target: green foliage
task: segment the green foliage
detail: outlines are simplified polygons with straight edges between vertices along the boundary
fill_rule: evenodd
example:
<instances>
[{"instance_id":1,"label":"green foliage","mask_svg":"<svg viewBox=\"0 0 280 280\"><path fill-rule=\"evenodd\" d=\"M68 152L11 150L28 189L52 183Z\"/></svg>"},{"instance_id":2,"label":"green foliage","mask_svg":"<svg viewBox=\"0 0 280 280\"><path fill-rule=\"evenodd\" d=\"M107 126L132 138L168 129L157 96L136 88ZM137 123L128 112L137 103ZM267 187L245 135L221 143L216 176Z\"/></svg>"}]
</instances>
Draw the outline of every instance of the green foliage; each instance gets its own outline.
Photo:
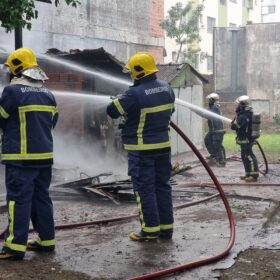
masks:
<instances>
[{"instance_id":1,"label":"green foliage","mask_svg":"<svg viewBox=\"0 0 280 280\"><path fill-rule=\"evenodd\" d=\"M17 27L25 27L30 30L32 26L31 20L38 18L38 12L35 8L35 0L0 0L0 18L1 26L5 28L7 32L11 31ZM80 0L62 0L68 5L75 7L80 4ZM55 6L58 6L60 4L60 0L55 0Z\"/></svg>"},{"instance_id":2,"label":"green foliage","mask_svg":"<svg viewBox=\"0 0 280 280\"><path fill-rule=\"evenodd\" d=\"M280 125L280 113L276 113L273 117L273 119L276 125Z\"/></svg>"},{"instance_id":3,"label":"green foliage","mask_svg":"<svg viewBox=\"0 0 280 280\"><path fill-rule=\"evenodd\" d=\"M261 135L258 141L261 145L264 150L268 152L275 152L280 153L280 133L261 133ZM240 149L239 145L237 145L235 140L236 134L233 132L227 132L224 137L223 144L224 146L227 151L235 152L239 150Z\"/></svg>"},{"instance_id":4,"label":"green foliage","mask_svg":"<svg viewBox=\"0 0 280 280\"><path fill-rule=\"evenodd\" d=\"M184 61L187 60L193 61L194 59L200 51L200 48L197 47L199 42L201 41L199 34L199 18L204 7L203 5L199 5L195 6L192 2L190 2L184 6L180 1L170 8L170 9L166 18L161 23L162 28L166 31L167 37L174 39L179 48L176 61L177 63L181 55ZM185 45L188 49L183 49Z\"/></svg>"}]
</instances>

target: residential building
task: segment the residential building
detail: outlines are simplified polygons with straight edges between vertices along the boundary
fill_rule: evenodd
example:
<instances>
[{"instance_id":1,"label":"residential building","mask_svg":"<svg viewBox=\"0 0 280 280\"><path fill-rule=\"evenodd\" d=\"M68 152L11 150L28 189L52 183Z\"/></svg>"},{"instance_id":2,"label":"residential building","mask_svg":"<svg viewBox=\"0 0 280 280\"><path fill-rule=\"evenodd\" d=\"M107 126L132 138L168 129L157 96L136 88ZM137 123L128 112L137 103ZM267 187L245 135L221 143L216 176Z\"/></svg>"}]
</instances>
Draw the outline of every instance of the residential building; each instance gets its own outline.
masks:
<instances>
[{"instance_id":1,"label":"residential building","mask_svg":"<svg viewBox=\"0 0 280 280\"><path fill-rule=\"evenodd\" d=\"M262 22L265 23L276 22L280 22L280 1L274 0L262 0Z\"/></svg>"},{"instance_id":2,"label":"residential building","mask_svg":"<svg viewBox=\"0 0 280 280\"><path fill-rule=\"evenodd\" d=\"M205 54L206 59L201 56L197 58L197 63L195 66L200 73L207 74L213 73L213 36L215 27L232 27L232 28L244 26L248 24L257 23L261 23L261 0L183 0L179 1L165 0L165 9L164 7L165 17L167 16L167 12L176 2L180 2L186 4L191 1L197 4L204 4L204 9L200 18L199 23L201 41L199 45L201 52ZM165 42L166 55L165 60L166 63L175 62L176 56L178 49L174 40L166 37Z\"/></svg>"}]
</instances>

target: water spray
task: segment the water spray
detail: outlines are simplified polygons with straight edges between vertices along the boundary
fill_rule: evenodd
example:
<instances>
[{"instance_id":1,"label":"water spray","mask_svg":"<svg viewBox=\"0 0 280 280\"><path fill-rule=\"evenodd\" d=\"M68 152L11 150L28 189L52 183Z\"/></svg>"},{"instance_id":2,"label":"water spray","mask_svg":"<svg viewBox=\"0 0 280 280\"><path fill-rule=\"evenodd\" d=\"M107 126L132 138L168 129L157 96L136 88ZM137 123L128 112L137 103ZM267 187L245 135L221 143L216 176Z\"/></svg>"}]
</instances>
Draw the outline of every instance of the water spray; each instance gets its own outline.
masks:
<instances>
[{"instance_id":1,"label":"water spray","mask_svg":"<svg viewBox=\"0 0 280 280\"><path fill-rule=\"evenodd\" d=\"M69 68L83 73L92 75L108 81L112 83L122 84L123 85L128 86L132 85L132 82L130 82L124 79L113 77L112 75L104 73L101 73L97 71L91 69L87 67L76 64L72 63L74 62L69 62L64 59L60 58L58 58L43 54L42 54L37 57L40 57L57 64L65 66Z\"/></svg>"},{"instance_id":2,"label":"water spray","mask_svg":"<svg viewBox=\"0 0 280 280\"><path fill-rule=\"evenodd\" d=\"M186 107L193 111L198 113L199 115L203 115L203 117L208 118L213 118L220 119L223 121L228 122L226 123L231 123L232 120L223 116L219 115L209 111L210 110L205 109L188 102L184 101L180 99L176 98L175 103L184 107Z\"/></svg>"},{"instance_id":3,"label":"water spray","mask_svg":"<svg viewBox=\"0 0 280 280\"><path fill-rule=\"evenodd\" d=\"M75 92L71 91L72 92L64 91L51 90L54 94L55 96L68 97L75 99L80 99L82 98L88 101L92 100L93 101L96 103L103 103L106 105L107 103L107 105L112 101L110 96L102 95L96 92L89 92L92 94L87 94L79 92Z\"/></svg>"}]
</instances>

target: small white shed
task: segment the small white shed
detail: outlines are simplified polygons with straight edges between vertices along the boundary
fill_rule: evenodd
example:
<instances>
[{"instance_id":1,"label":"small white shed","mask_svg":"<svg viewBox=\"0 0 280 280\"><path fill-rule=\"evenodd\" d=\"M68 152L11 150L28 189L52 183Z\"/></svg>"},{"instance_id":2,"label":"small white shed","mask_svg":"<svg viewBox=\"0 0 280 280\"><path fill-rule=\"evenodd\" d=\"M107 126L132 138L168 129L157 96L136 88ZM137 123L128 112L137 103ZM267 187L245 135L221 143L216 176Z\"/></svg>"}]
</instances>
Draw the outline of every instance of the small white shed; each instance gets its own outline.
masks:
<instances>
[{"instance_id":1,"label":"small white shed","mask_svg":"<svg viewBox=\"0 0 280 280\"><path fill-rule=\"evenodd\" d=\"M166 81L170 84L174 91L176 98L198 106L203 108L203 83L209 82L205 78L194 69L190 64L185 63L183 64L165 64L157 65L159 70L157 74L158 78ZM179 126L182 130L195 145L199 149L203 148L204 131L203 128L203 119L188 108L176 104L175 111L172 118L172 121ZM176 132L172 129L171 133L172 141L172 153L174 156L191 150L188 146Z\"/></svg>"}]
</instances>

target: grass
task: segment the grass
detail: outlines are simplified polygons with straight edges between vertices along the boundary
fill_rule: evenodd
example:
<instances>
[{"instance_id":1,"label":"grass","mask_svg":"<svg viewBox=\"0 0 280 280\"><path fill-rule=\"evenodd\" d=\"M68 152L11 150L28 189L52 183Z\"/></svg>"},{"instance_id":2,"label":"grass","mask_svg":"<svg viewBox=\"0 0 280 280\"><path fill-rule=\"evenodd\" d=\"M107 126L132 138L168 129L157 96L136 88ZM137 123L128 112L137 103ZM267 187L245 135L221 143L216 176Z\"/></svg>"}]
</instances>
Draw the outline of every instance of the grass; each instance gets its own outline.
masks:
<instances>
[{"instance_id":1,"label":"grass","mask_svg":"<svg viewBox=\"0 0 280 280\"><path fill-rule=\"evenodd\" d=\"M275 132L273 133L262 133L258 141L267 157L269 161L277 161L280 157L280 134L279 132ZM224 137L223 146L224 144L225 149L227 152L236 153L240 151L239 145L237 145L235 140L236 134L233 132L227 132ZM254 149L258 154L258 148L255 144Z\"/></svg>"}]
</instances>

